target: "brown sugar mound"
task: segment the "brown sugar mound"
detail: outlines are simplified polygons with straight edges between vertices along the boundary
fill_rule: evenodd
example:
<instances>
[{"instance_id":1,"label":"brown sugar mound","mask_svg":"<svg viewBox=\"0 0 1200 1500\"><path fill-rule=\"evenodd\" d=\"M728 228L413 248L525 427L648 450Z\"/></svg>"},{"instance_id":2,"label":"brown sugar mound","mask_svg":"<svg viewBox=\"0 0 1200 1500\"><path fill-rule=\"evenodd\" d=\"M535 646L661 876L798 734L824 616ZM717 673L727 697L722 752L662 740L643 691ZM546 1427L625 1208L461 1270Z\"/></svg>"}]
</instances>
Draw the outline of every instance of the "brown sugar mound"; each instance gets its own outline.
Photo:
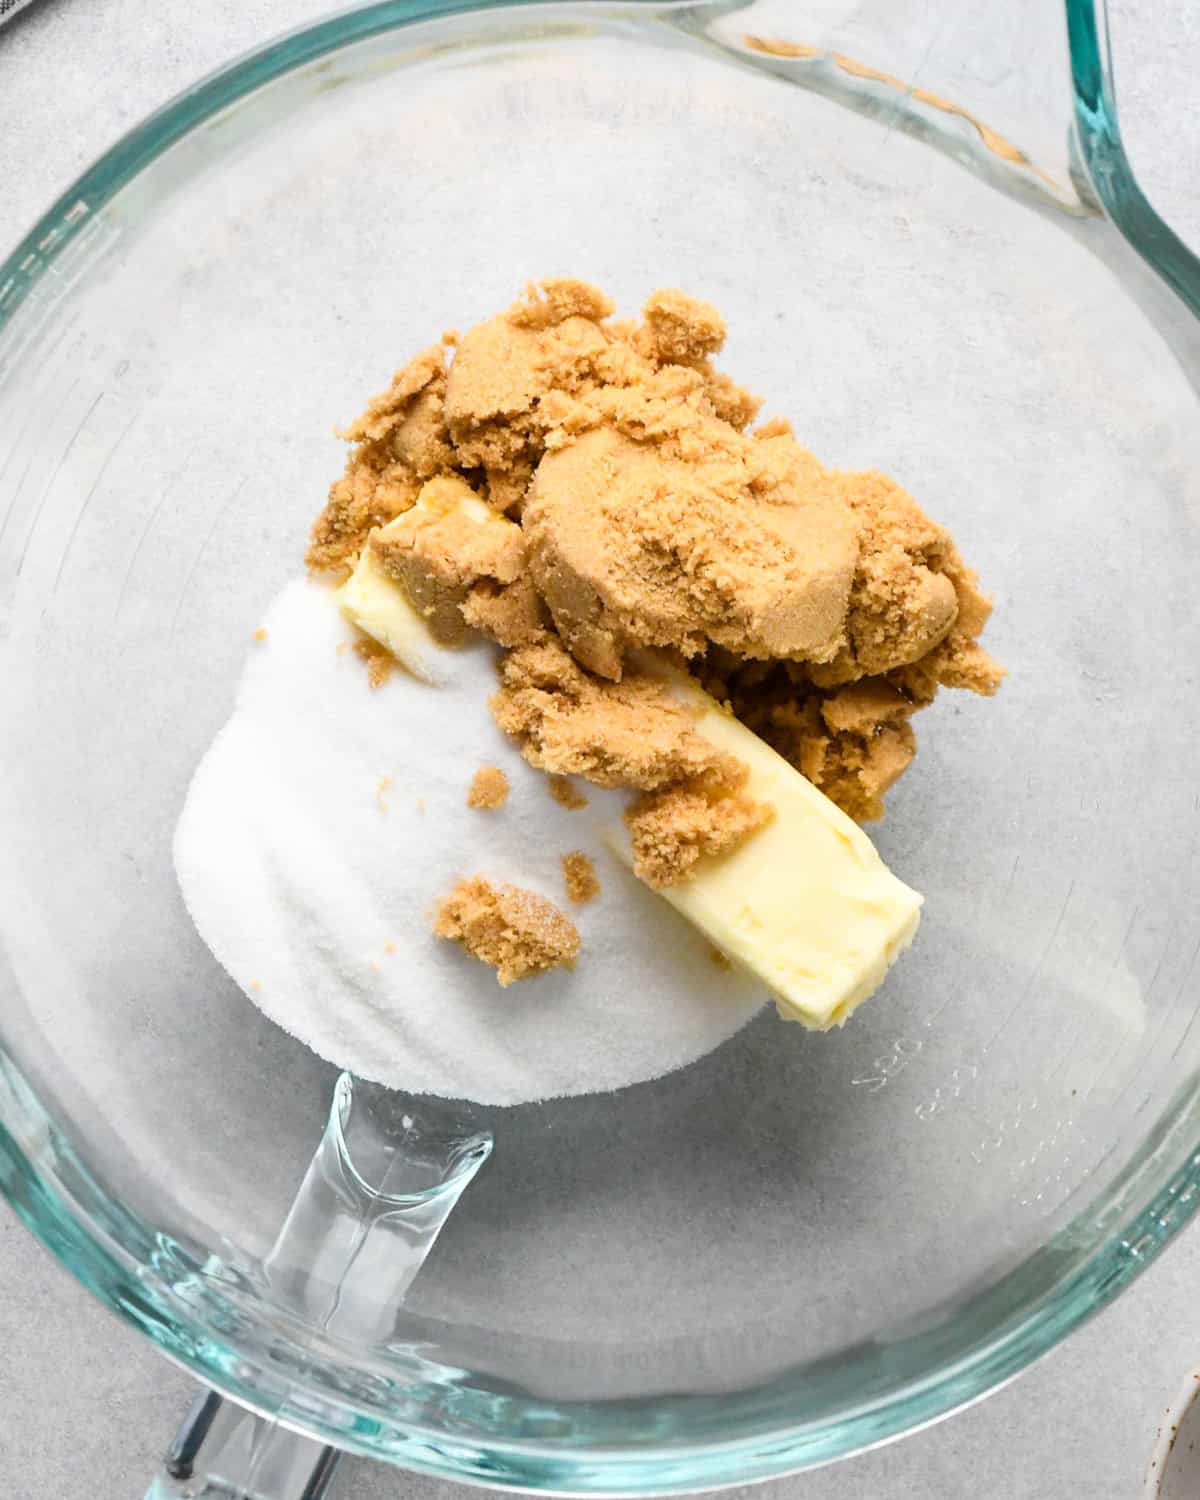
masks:
<instances>
[{"instance_id":1,"label":"brown sugar mound","mask_svg":"<svg viewBox=\"0 0 1200 1500\"><path fill-rule=\"evenodd\" d=\"M858 559L849 599L843 646L834 661L813 667L812 680L826 688L927 660L941 682L954 656L965 653L974 659L973 666L959 673L963 684L983 692L994 691L1004 673L975 643L990 614L990 602L978 590L975 574L966 568L949 533L928 518L910 495L886 475L870 472L832 474L829 480L858 524Z\"/></svg>"},{"instance_id":2,"label":"brown sugar mound","mask_svg":"<svg viewBox=\"0 0 1200 1500\"><path fill-rule=\"evenodd\" d=\"M523 518L533 575L563 639L585 665L604 676L618 678L629 646L671 647L692 658L714 643L751 657L831 660L839 650L857 554L855 520L841 499L791 437L749 438L685 399L656 439L630 435L627 411L611 426L597 426L539 464Z\"/></svg>"},{"instance_id":3,"label":"brown sugar mound","mask_svg":"<svg viewBox=\"0 0 1200 1500\"><path fill-rule=\"evenodd\" d=\"M478 769L473 778L468 791L467 804L470 808L480 810L500 810L508 800L510 785L506 774L498 767L487 765Z\"/></svg>"},{"instance_id":4,"label":"brown sugar mound","mask_svg":"<svg viewBox=\"0 0 1200 1500\"><path fill-rule=\"evenodd\" d=\"M947 532L930 521L907 494L883 475L841 475L849 503L862 521L860 555L846 621L846 643L834 661L826 664L749 662L730 653L710 653L697 672L706 687L858 822L873 821L884 815L884 796L913 761L917 747L911 717L933 701L940 687L964 688L988 697L997 691L1006 672L977 642L992 608Z\"/></svg>"},{"instance_id":5,"label":"brown sugar mound","mask_svg":"<svg viewBox=\"0 0 1200 1500\"><path fill-rule=\"evenodd\" d=\"M572 968L580 946L579 934L573 922L550 900L524 888L506 884L494 885L480 875L460 880L439 905L434 926L436 937L461 943L472 956L495 968L501 987L556 967Z\"/></svg>"},{"instance_id":6,"label":"brown sugar mound","mask_svg":"<svg viewBox=\"0 0 1200 1500\"><path fill-rule=\"evenodd\" d=\"M609 344L599 322L612 312L612 303L601 293L584 283L563 278L545 281L505 314L470 329L458 346L446 386L446 421L459 464L483 473L488 500L501 512L520 506L534 466L544 450L547 422L541 402L552 393L574 393L595 380L597 362Z\"/></svg>"},{"instance_id":7,"label":"brown sugar mound","mask_svg":"<svg viewBox=\"0 0 1200 1500\"><path fill-rule=\"evenodd\" d=\"M312 532L309 566L342 575L368 543L441 639L451 644L480 631L504 649L493 715L535 767L646 793L633 812L640 869L659 884L752 832L763 812L740 790L738 763L718 755L695 733L692 715L637 662L639 649L663 650L854 818L881 817L884 796L916 754L911 718L947 686L992 695L1005 673L978 643L991 607L952 539L900 485L881 473L830 470L799 444L788 422L777 417L753 429L760 400L712 365L726 338L718 309L676 289L654 292L638 320L617 320L605 294L577 279L553 278L530 287L509 310L417 355L347 431L351 456Z\"/></svg>"},{"instance_id":8,"label":"brown sugar mound","mask_svg":"<svg viewBox=\"0 0 1200 1500\"><path fill-rule=\"evenodd\" d=\"M592 859L583 851L572 851L562 856L562 867L568 898L575 904L585 904L593 900L600 892L600 884Z\"/></svg>"},{"instance_id":9,"label":"brown sugar mound","mask_svg":"<svg viewBox=\"0 0 1200 1500\"><path fill-rule=\"evenodd\" d=\"M624 817L631 834L635 873L654 889L668 886L684 879L701 856L714 856L729 852L772 819L774 808L745 794L746 768L739 763L641 795Z\"/></svg>"}]
</instances>

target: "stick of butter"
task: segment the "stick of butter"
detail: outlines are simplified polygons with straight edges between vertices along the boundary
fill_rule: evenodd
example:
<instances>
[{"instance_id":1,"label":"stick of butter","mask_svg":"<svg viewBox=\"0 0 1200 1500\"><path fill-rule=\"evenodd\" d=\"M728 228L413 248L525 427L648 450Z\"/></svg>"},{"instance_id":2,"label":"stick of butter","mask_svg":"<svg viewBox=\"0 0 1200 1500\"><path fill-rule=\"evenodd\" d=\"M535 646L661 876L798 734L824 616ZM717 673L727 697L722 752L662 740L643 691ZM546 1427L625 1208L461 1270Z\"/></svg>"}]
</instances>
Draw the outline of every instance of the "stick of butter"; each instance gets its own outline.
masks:
<instances>
[{"instance_id":1,"label":"stick of butter","mask_svg":"<svg viewBox=\"0 0 1200 1500\"><path fill-rule=\"evenodd\" d=\"M675 695L696 708L695 732L750 767L746 793L774 808L774 818L730 853L700 861L686 879L657 891L732 960L768 985L781 1015L821 1031L840 1024L879 988L894 960L911 944L919 923L922 897L891 873L862 829L772 748L681 673L646 654L639 654L638 666L664 677ZM608 830L605 842L632 868L631 842L624 828Z\"/></svg>"},{"instance_id":2,"label":"stick of butter","mask_svg":"<svg viewBox=\"0 0 1200 1500\"><path fill-rule=\"evenodd\" d=\"M645 653L638 664L665 677L674 693L697 709L696 732L749 766L748 794L774 807L774 818L730 853L701 860L683 881L657 892L700 930L722 952L769 987L781 1015L821 1031L840 1024L881 985L892 963L914 939L923 898L889 871L868 837L848 816L760 738L724 710L687 677ZM453 649L438 645L400 587L364 548L351 578L335 594L345 618L385 646L414 677L433 686L444 682ZM632 867L631 839L622 825L606 831L605 840L622 861Z\"/></svg>"},{"instance_id":3,"label":"stick of butter","mask_svg":"<svg viewBox=\"0 0 1200 1500\"><path fill-rule=\"evenodd\" d=\"M341 612L350 622L383 645L411 675L434 686L446 682L454 653L434 636L420 610L409 599L403 585L389 574L370 545L363 546L352 575L336 594ZM409 536L423 520L452 515L477 527L507 528L516 533L517 527L473 496L462 481L436 480L425 486L414 507L372 533L384 540ZM465 634L466 628L454 610L453 616Z\"/></svg>"},{"instance_id":4,"label":"stick of butter","mask_svg":"<svg viewBox=\"0 0 1200 1500\"><path fill-rule=\"evenodd\" d=\"M401 588L385 571L368 546L364 546L351 576L334 594L343 615L349 622L384 646L411 675L432 686L442 685L446 679L445 665L452 649L440 646L433 638L421 617L409 603Z\"/></svg>"}]
</instances>

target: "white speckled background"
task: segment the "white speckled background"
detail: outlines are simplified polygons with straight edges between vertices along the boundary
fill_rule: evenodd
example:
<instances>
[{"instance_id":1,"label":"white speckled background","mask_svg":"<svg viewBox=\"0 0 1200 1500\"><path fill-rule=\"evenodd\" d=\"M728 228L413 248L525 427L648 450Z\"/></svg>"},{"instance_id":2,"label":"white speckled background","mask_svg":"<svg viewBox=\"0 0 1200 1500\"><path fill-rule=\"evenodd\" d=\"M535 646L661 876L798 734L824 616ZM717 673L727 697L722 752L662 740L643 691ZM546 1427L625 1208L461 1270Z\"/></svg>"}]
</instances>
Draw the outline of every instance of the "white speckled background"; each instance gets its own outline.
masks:
<instances>
[{"instance_id":1,"label":"white speckled background","mask_svg":"<svg viewBox=\"0 0 1200 1500\"><path fill-rule=\"evenodd\" d=\"M844 1500L877 1495L890 1500L958 1500L970 1493L996 1500L1129 1500L1138 1495L1157 1424L1186 1371L1200 1359L1200 1230L1194 1227L1117 1304L1016 1384L932 1430L832 1469L773 1483L756 1492L766 1500ZM324 0L212 0L198 7L177 0L40 0L0 30L0 244L7 248L49 201L116 136L191 81L249 46L326 11ZM0 1210L0 1491L1 1500L112 1500L139 1495L191 1397L192 1383L91 1300L5 1210ZM1200 65L1200 10L1192 0L1109 0L1126 142L1147 194L1186 240L1200 248L1200 111L1195 104ZM336 1487L343 1500L428 1500L458 1488L349 1460Z\"/></svg>"}]
</instances>

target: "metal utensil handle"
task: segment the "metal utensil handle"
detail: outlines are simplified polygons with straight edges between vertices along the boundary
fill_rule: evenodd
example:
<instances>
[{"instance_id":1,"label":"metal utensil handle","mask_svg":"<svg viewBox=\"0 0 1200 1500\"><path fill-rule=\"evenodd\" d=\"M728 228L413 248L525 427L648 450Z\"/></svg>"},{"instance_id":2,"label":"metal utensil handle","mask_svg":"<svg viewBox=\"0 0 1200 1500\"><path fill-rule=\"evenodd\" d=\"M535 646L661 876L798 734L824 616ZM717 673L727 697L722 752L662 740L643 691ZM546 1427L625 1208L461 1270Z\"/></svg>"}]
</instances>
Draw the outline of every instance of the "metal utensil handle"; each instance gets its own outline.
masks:
<instances>
[{"instance_id":1,"label":"metal utensil handle","mask_svg":"<svg viewBox=\"0 0 1200 1500\"><path fill-rule=\"evenodd\" d=\"M339 1451L281 1427L275 1420L263 1418L235 1405L212 1390L199 1393L147 1494L146 1500L326 1500L340 1457Z\"/></svg>"},{"instance_id":2,"label":"metal utensil handle","mask_svg":"<svg viewBox=\"0 0 1200 1500\"><path fill-rule=\"evenodd\" d=\"M0 0L0 24L12 18L32 0Z\"/></svg>"}]
</instances>

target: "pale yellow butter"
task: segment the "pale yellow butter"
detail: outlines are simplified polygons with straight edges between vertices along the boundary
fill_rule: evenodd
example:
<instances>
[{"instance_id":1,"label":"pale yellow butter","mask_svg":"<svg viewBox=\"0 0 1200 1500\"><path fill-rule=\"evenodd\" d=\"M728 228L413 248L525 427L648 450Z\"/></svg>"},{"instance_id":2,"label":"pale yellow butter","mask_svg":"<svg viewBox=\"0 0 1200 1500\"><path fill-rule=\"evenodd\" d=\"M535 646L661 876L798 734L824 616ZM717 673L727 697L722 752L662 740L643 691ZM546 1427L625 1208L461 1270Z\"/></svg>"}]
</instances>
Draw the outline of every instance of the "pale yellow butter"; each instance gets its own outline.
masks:
<instances>
[{"instance_id":1,"label":"pale yellow butter","mask_svg":"<svg viewBox=\"0 0 1200 1500\"><path fill-rule=\"evenodd\" d=\"M696 732L739 759L751 770L746 792L774 808L773 820L728 854L699 862L687 879L657 892L710 938L725 955L768 985L781 1015L822 1031L841 1023L881 985L891 965L914 939L923 898L890 872L866 835L846 814L762 740L683 675L643 657L638 662L670 681L673 693L697 708ZM623 828L609 830L606 840L624 862L633 865L628 832Z\"/></svg>"},{"instance_id":2,"label":"pale yellow butter","mask_svg":"<svg viewBox=\"0 0 1200 1500\"><path fill-rule=\"evenodd\" d=\"M432 686L446 682L454 652L434 639L419 611L412 606L401 586L385 571L369 546L363 547L351 577L335 592L340 611L351 623L383 645L409 673ZM420 517L443 514L451 507L479 526L515 526L477 498L455 492L468 488L459 481L452 487L443 481L434 481L424 487L414 507L379 529L377 534L385 538L407 534Z\"/></svg>"},{"instance_id":3,"label":"pale yellow butter","mask_svg":"<svg viewBox=\"0 0 1200 1500\"><path fill-rule=\"evenodd\" d=\"M344 618L384 646L408 673L435 687L445 681L445 660L451 653L436 642L399 587L380 565L369 547L364 547L351 576L334 594Z\"/></svg>"},{"instance_id":4,"label":"pale yellow butter","mask_svg":"<svg viewBox=\"0 0 1200 1500\"><path fill-rule=\"evenodd\" d=\"M840 1024L881 985L894 959L910 944L918 927L922 897L889 872L870 840L846 814L749 729L727 713L687 677L646 656L639 663L668 679L674 693L697 708L696 732L749 766L748 794L774 807L774 819L731 853L700 861L685 880L658 892L734 962L767 985L782 1016L821 1030ZM338 606L351 622L385 646L412 675L434 686L446 682L455 652L438 644L399 586L364 548L351 578L337 592ZM621 825L606 831L606 841L623 862L633 865L628 831Z\"/></svg>"}]
</instances>

